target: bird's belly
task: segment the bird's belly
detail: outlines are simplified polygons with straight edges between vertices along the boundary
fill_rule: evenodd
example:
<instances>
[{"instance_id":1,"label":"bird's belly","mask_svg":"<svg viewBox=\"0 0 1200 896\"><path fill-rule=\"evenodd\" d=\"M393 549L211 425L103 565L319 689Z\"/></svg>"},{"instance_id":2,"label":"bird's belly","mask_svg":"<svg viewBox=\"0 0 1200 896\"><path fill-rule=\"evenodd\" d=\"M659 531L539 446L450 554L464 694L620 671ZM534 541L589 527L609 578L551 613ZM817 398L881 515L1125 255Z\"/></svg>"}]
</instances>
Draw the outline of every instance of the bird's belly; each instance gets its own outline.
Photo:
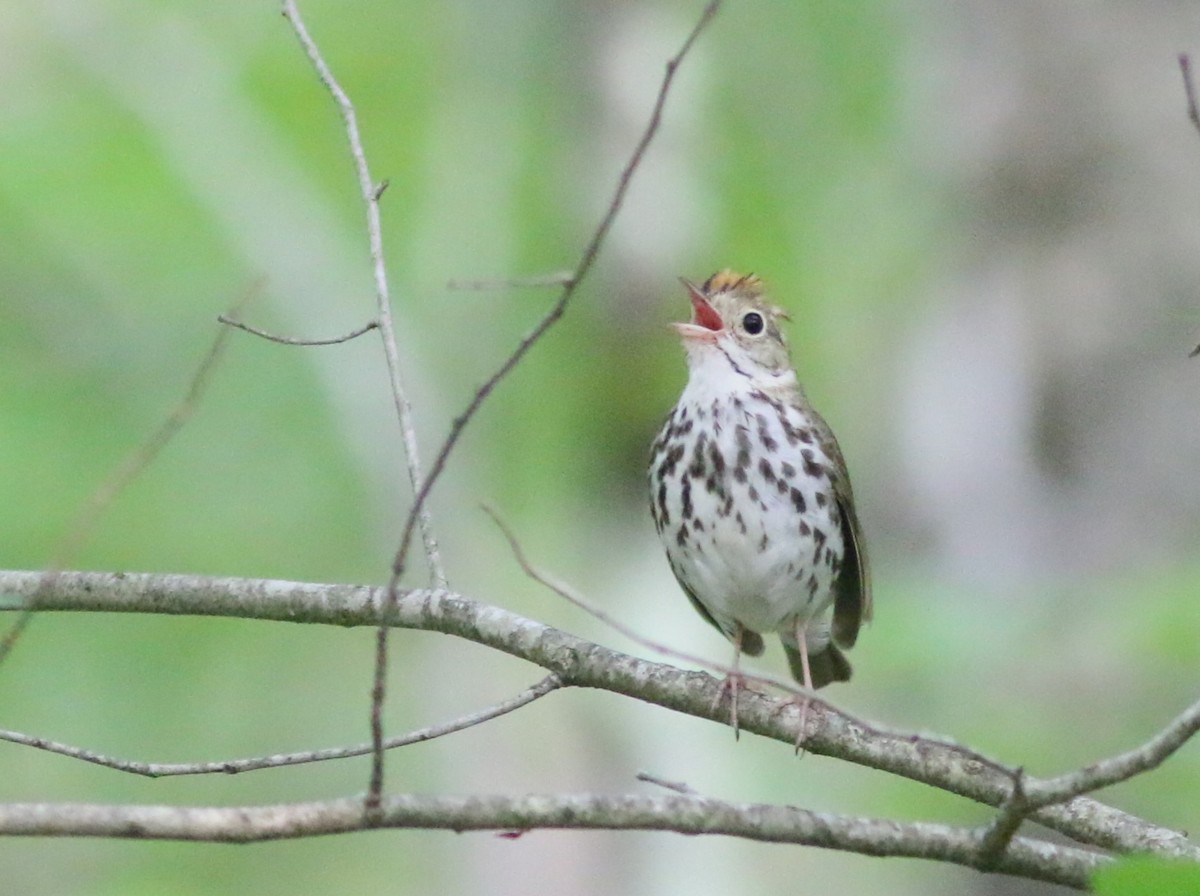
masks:
<instances>
[{"instance_id":1,"label":"bird's belly","mask_svg":"<svg viewBox=\"0 0 1200 896\"><path fill-rule=\"evenodd\" d=\"M688 391L661 434L651 472L652 505L657 529L677 578L730 637L739 625L758 632L788 631L797 623L821 615L829 608L844 552L840 512L829 471L835 467L799 410L771 403L766 397L693 400Z\"/></svg>"},{"instance_id":2,"label":"bird's belly","mask_svg":"<svg viewBox=\"0 0 1200 896\"><path fill-rule=\"evenodd\" d=\"M815 494L807 503L811 509L799 513L789 498L757 489L760 499L751 502L743 489L744 500L735 500L731 512L721 515L725 502L709 491L693 497L697 518L713 521L692 535L690 584L695 595L717 618L729 617L753 631L766 632L790 629L797 621L819 615L832 601L834 579L843 550L841 532L828 506L815 508Z\"/></svg>"}]
</instances>

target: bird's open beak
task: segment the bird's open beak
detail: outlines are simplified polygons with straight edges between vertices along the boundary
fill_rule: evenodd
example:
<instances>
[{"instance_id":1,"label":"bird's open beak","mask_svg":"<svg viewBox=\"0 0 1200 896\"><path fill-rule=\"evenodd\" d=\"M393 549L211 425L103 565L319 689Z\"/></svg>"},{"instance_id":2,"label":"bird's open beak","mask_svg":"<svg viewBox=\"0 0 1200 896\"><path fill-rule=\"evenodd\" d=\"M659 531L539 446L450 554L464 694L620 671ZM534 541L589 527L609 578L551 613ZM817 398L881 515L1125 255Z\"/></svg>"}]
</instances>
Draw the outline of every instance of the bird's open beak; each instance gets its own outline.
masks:
<instances>
[{"instance_id":1,"label":"bird's open beak","mask_svg":"<svg viewBox=\"0 0 1200 896\"><path fill-rule=\"evenodd\" d=\"M693 306L693 314L692 321L688 323L677 323L673 325L681 336L688 339L710 341L715 340L717 334L723 330L723 323L719 315L700 289L687 279L681 277L680 280L687 289Z\"/></svg>"}]
</instances>

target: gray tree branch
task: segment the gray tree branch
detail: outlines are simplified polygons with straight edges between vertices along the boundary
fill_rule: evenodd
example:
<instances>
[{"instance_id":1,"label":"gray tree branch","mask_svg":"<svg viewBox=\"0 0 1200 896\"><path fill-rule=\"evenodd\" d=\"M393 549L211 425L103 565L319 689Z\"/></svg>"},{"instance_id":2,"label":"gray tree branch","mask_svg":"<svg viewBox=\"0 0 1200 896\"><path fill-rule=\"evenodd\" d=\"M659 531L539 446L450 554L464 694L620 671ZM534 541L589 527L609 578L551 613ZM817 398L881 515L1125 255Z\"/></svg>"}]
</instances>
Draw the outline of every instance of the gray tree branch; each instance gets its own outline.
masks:
<instances>
[{"instance_id":1,"label":"gray tree branch","mask_svg":"<svg viewBox=\"0 0 1200 896\"><path fill-rule=\"evenodd\" d=\"M36 836L82 836L245 843L385 828L501 831L517 837L535 829L637 830L732 836L764 842L789 843L882 856L921 858L977 867L979 835L973 830L938 824L858 818L775 805L730 802L695 796L606 796L559 794L518 796L383 796L377 811L368 813L361 799L347 798L314 802L229 808L218 807L124 806L73 803L0 805L0 834ZM1081 849L1016 837L1002 856L986 870L1086 889L1091 873L1109 860L1104 856Z\"/></svg>"},{"instance_id":2,"label":"gray tree branch","mask_svg":"<svg viewBox=\"0 0 1200 896\"><path fill-rule=\"evenodd\" d=\"M215 616L346 626L376 625L385 589L378 587L174 575L62 572L46 587L42 573L0 571L0 609L18 610L34 599L38 611L83 611ZM389 618L392 626L445 633L479 643L523 659L557 675L565 686L599 688L701 718L725 721L712 702L720 683L705 673L687 671L620 653L502 609L440 588L401 591ZM813 705L819 721L805 742L807 750L902 776L998 808L1009 802L1016 770L985 761L945 740L873 726L834 709ZM1119 852L1148 852L1200 862L1200 850L1181 833L1163 828L1082 795L1059 804L1043 805L1028 816L1084 845ZM793 744L798 711L765 694L746 692L741 709L744 730ZM1044 796L1045 781L1024 776L1023 785L1032 802ZM1157 737L1149 743L1160 745L1159 763L1182 740Z\"/></svg>"}]
</instances>

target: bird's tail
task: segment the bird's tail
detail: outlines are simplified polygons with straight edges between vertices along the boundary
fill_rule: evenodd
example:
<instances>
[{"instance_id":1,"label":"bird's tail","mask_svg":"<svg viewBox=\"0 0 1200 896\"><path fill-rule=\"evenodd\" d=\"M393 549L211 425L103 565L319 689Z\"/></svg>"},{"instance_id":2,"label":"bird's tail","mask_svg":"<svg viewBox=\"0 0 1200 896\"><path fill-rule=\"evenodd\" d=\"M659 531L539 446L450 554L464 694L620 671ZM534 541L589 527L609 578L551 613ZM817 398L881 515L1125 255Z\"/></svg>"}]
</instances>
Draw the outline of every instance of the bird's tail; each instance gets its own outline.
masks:
<instances>
[{"instance_id":1,"label":"bird's tail","mask_svg":"<svg viewBox=\"0 0 1200 896\"><path fill-rule=\"evenodd\" d=\"M809 666L814 689L820 688L830 683L851 680L852 667L845 655L836 645L831 642L817 652L809 652ZM792 676L799 682L803 683L804 678L801 654L799 648L784 641L783 645L789 664Z\"/></svg>"}]
</instances>

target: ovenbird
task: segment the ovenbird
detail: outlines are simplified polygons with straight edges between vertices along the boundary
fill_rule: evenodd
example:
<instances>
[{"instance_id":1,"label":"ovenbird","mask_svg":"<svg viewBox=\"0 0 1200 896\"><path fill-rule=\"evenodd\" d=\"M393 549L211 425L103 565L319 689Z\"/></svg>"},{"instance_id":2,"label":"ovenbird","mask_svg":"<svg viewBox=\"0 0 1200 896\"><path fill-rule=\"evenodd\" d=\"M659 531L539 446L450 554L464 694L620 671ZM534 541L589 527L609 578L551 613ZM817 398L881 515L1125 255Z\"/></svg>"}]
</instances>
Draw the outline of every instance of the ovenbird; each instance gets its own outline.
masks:
<instances>
[{"instance_id":1,"label":"ovenbird","mask_svg":"<svg viewBox=\"0 0 1200 896\"><path fill-rule=\"evenodd\" d=\"M764 633L779 633L793 677L808 690L851 678L851 667L841 650L854 645L861 624L870 620L872 605L866 556L844 459L831 429L809 403L797 379L779 323L787 314L766 299L760 279L724 270L697 286L683 279L692 301L692 321L675 324L687 354L688 383L653 445L649 475L652 516L674 574L695 609L734 644L733 664L717 699L731 693L731 721L736 733L740 654L762 655ZM805 699L797 744L803 739L808 706Z\"/></svg>"}]
</instances>

